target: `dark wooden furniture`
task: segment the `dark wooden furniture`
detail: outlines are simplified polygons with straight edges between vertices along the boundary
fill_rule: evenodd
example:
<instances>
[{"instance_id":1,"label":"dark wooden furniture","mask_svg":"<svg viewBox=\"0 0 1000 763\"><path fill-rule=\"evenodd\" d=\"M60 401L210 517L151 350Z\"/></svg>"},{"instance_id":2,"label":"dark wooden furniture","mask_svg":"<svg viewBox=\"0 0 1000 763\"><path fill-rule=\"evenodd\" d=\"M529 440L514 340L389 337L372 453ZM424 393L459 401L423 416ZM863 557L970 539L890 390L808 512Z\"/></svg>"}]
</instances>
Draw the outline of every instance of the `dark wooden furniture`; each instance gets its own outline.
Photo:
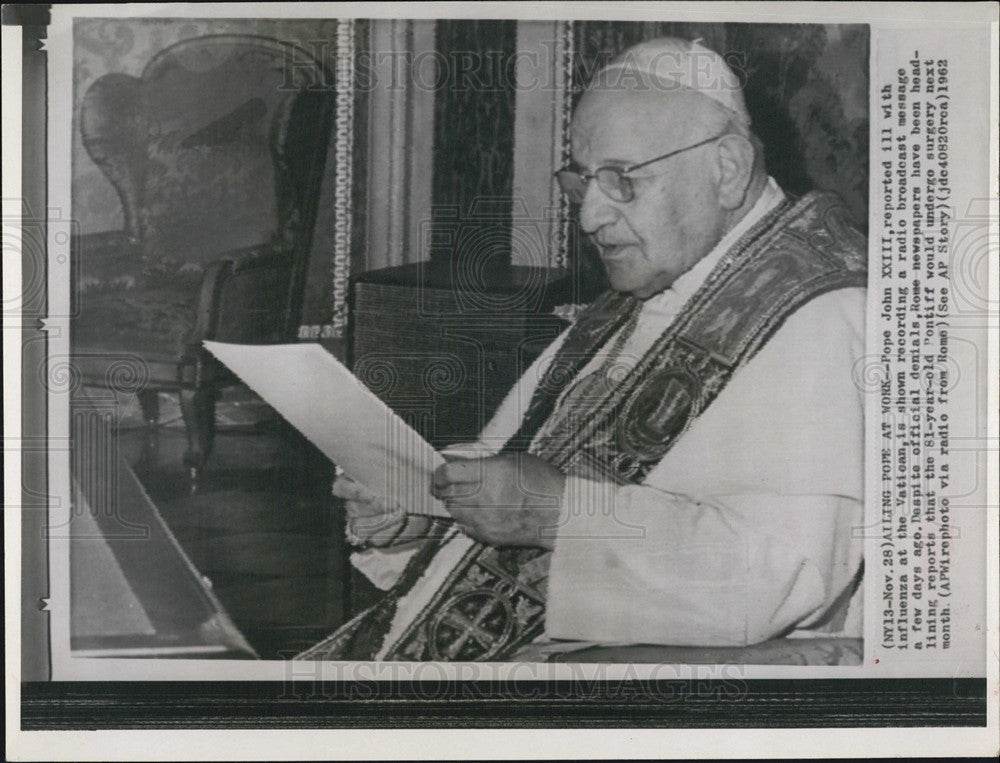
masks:
<instances>
[{"instance_id":1,"label":"dark wooden furniture","mask_svg":"<svg viewBox=\"0 0 1000 763\"><path fill-rule=\"evenodd\" d=\"M436 447L475 439L519 377L567 324L552 313L553 308L570 300L570 277L561 269L508 266L491 273L488 283L471 283L446 262L426 262L382 269L361 274L354 279L352 319L353 323L351 356L354 373Z\"/></svg>"},{"instance_id":2,"label":"dark wooden furniture","mask_svg":"<svg viewBox=\"0 0 1000 763\"><path fill-rule=\"evenodd\" d=\"M81 238L73 253L76 300L72 340L74 362L84 382L138 395L148 421L156 422L159 391L179 392L190 444L184 459L193 471L202 466L211 449L215 425L214 404L219 388L236 381L200 347L202 340L260 343L295 340L317 202L334 114L335 98L320 64L281 41L246 35L211 35L181 42L158 53L138 77L112 73L97 79L83 96L79 123L85 149L116 188L122 207L125 229Z\"/></svg>"}]
</instances>

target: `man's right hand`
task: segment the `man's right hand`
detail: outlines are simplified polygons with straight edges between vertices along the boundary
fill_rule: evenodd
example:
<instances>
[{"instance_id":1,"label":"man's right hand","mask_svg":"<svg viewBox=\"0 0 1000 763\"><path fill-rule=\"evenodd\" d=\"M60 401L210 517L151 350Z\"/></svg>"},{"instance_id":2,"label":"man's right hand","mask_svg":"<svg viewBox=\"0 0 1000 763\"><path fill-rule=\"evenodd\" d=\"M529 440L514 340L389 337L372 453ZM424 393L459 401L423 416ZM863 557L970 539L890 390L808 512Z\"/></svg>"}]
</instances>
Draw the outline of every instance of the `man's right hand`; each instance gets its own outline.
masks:
<instances>
[{"instance_id":1,"label":"man's right hand","mask_svg":"<svg viewBox=\"0 0 1000 763\"><path fill-rule=\"evenodd\" d=\"M401 543L421 537L426 533L428 524L426 518L413 516L404 528L407 516L400 507L388 507L373 493L361 484L345 475L340 475L334 481L332 495L344 500L348 536L352 543L359 545L366 543L376 547L393 543Z\"/></svg>"}]
</instances>

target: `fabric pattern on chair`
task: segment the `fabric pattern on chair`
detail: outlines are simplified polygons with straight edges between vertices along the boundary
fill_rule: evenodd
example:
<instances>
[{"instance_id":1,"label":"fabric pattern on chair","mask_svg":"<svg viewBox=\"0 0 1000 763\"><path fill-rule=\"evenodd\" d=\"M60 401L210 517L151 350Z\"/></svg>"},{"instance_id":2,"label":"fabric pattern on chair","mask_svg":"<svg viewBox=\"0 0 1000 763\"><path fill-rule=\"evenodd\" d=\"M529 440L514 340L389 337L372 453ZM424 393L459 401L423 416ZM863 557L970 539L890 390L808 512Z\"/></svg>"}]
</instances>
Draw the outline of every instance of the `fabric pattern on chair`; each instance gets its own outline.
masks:
<instances>
[{"instance_id":1,"label":"fabric pattern on chair","mask_svg":"<svg viewBox=\"0 0 1000 763\"><path fill-rule=\"evenodd\" d=\"M177 363L194 364L206 332L227 340L255 342L293 340L329 134L332 126L334 94L324 86L326 72L306 53L280 41L249 35L213 35L180 42L155 55L139 77L110 73L96 80L83 96L79 123L85 149L116 189L123 207L124 231L85 237L74 257L79 297L72 341L84 379L100 385L106 377L105 360L127 353L140 358L149 370L148 390L179 390L225 379L220 375L180 372ZM228 275L239 272L239 288L229 288Z\"/></svg>"}]
</instances>

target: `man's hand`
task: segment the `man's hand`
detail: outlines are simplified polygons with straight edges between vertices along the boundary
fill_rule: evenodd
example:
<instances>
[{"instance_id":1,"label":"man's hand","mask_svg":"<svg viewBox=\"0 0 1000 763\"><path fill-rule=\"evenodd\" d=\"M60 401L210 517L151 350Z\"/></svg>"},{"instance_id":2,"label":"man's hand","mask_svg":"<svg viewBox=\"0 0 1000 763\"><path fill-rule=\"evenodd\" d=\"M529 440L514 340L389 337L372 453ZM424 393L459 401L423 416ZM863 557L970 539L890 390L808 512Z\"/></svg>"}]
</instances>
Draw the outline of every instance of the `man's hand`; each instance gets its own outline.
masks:
<instances>
[{"instance_id":1,"label":"man's hand","mask_svg":"<svg viewBox=\"0 0 1000 763\"><path fill-rule=\"evenodd\" d=\"M332 492L335 497L343 499L346 511L348 536L353 544L369 543L375 546L380 546L391 542L403 542L420 537L427 530L427 519L422 517L414 517L403 527L406 516L400 508L391 509L366 488L346 475L339 475L334 482Z\"/></svg>"},{"instance_id":2,"label":"man's hand","mask_svg":"<svg viewBox=\"0 0 1000 763\"><path fill-rule=\"evenodd\" d=\"M554 531L559 515L566 479L560 471L543 460L526 454L451 461L438 468L433 475L432 493L445 503L455 520L470 537L490 545L536 546L552 550L554 546Z\"/></svg>"}]
</instances>

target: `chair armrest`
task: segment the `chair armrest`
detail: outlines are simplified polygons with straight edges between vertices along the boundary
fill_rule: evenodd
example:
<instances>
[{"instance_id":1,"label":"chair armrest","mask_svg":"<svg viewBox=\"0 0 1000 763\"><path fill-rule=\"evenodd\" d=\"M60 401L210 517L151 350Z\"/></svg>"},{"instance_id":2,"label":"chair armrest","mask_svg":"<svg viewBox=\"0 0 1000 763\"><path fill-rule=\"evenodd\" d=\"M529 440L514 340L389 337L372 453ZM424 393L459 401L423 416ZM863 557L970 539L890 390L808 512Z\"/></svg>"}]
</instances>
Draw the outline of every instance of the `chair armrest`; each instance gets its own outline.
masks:
<instances>
[{"instance_id":1,"label":"chair armrest","mask_svg":"<svg viewBox=\"0 0 1000 763\"><path fill-rule=\"evenodd\" d=\"M203 368L207 354L202 345L203 340L214 338L215 328L217 321L219 296L226 280L234 268L234 261L230 259L221 259L209 263L204 271L196 305L195 322L184 343L177 369L178 381L183 386L197 385L202 382Z\"/></svg>"},{"instance_id":2,"label":"chair armrest","mask_svg":"<svg viewBox=\"0 0 1000 763\"><path fill-rule=\"evenodd\" d=\"M235 260L232 269L221 283L210 338L225 342L259 344L294 341L295 327L291 325L293 313L291 287L293 264L291 253L284 251L273 251L262 255Z\"/></svg>"},{"instance_id":3,"label":"chair armrest","mask_svg":"<svg viewBox=\"0 0 1000 763\"><path fill-rule=\"evenodd\" d=\"M190 335L189 343L196 343L200 345L202 340L214 338L217 323L219 299L226 281L231 275L236 264L233 259L221 259L209 263L205 269L196 306L196 319Z\"/></svg>"},{"instance_id":4,"label":"chair armrest","mask_svg":"<svg viewBox=\"0 0 1000 763\"><path fill-rule=\"evenodd\" d=\"M289 307L289 283L293 264L288 253L275 251L259 254L259 248L240 251L211 262L205 268L197 302L195 322L186 342L186 356L193 348L199 348L204 340L212 340L251 343L288 340L284 319Z\"/></svg>"},{"instance_id":5,"label":"chair armrest","mask_svg":"<svg viewBox=\"0 0 1000 763\"><path fill-rule=\"evenodd\" d=\"M292 265L290 255L280 251L270 251L260 254L260 247L234 252L223 258L210 262L205 268L197 302L194 326L189 333L178 366L178 376L181 386L200 383L219 376L228 377L229 373L215 363L206 363L208 357L202 345L204 339L238 343L264 343L293 340L287 334L286 321Z\"/></svg>"}]
</instances>

